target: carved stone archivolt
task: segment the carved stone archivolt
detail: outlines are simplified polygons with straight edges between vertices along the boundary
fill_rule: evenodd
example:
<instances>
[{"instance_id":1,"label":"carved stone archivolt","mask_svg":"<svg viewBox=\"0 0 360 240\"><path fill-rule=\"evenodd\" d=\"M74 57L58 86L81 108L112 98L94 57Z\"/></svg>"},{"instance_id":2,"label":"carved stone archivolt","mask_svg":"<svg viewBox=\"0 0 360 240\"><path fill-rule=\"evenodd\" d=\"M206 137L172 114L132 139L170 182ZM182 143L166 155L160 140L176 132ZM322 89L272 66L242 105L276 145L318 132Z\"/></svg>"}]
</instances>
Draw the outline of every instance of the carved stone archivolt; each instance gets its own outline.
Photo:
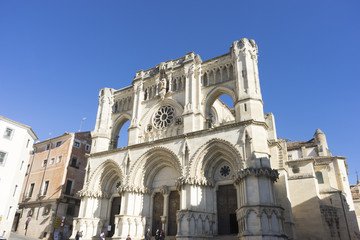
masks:
<instances>
[{"instance_id":1,"label":"carved stone archivolt","mask_svg":"<svg viewBox=\"0 0 360 240\"><path fill-rule=\"evenodd\" d=\"M277 170L269 168L247 168L238 171L235 178L235 183L240 183L245 177L250 176L252 175L257 177L260 176L264 176L268 177L273 181L277 181L278 177L279 179L279 174Z\"/></svg>"},{"instance_id":2,"label":"carved stone archivolt","mask_svg":"<svg viewBox=\"0 0 360 240\"><path fill-rule=\"evenodd\" d=\"M223 156L224 155L228 155L229 160L232 160L232 164L239 167L240 169L243 165L243 163L241 155L238 149L233 145L227 141L222 139L216 138L210 140L204 144L197 150L193 156L190 161L190 169L191 169L189 173L192 177L198 175L196 171L203 168L207 163L206 159L210 159L204 156L210 156L212 153L221 152Z\"/></svg>"}]
</instances>

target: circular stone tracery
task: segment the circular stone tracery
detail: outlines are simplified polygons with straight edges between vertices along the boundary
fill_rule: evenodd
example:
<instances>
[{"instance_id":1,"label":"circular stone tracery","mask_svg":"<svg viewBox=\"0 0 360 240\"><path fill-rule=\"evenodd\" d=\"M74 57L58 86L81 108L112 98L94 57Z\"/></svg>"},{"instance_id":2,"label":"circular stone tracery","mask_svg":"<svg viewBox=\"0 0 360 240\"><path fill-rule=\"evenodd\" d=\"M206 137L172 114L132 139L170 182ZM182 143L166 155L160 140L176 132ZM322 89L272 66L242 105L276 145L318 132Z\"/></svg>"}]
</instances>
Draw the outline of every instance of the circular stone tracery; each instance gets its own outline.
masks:
<instances>
[{"instance_id":1,"label":"circular stone tracery","mask_svg":"<svg viewBox=\"0 0 360 240\"><path fill-rule=\"evenodd\" d=\"M174 118L175 109L171 106L164 106L160 108L159 109L155 115L153 121L154 126L158 129L162 129L170 125L172 122Z\"/></svg>"},{"instance_id":2,"label":"circular stone tracery","mask_svg":"<svg viewBox=\"0 0 360 240\"><path fill-rule=\"evenodd\" d=\"M230 173L230 167L225 165L226 166L224 166L220 169L220 173L222 177L227 177Z\"/></svg>"}]
</instances>

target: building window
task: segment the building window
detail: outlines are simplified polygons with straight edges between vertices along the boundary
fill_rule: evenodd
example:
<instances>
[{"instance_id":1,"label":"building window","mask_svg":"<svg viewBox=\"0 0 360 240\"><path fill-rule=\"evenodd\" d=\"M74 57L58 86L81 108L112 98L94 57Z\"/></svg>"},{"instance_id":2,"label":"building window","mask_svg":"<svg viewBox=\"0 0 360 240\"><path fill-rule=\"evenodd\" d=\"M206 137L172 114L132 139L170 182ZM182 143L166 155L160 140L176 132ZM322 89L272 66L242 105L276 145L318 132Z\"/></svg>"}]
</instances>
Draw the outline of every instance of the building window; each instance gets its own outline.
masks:
<instances>
[{"instance_id":1,"label":"building window","mask_svg":"<svg viewBox=\"0 0 360 240\"><path fill-rule=\"evenodd\" d=\"M67 180L65 190L65 194L70 195L72 194L73 181L71 180Z\"/></svg>"},{"instance_id":2,"label":"building window","mask_svg":"<svg viewBox=\"0 0 360 240\"><path fill-rule=\"evenodd\" d=\"M47 193L48 188L49 184L49 181L45 181L43 188L42 196L43 195L44 197Z\"/></svg>"},{"instance_id":3,"label":"building window","mask_svg":"<svg viewBox=\"0 0 360 240\"><path fill-rule=\"evenodd\" d=\"M322 172L318 171L316 172L315 173L315 174L318 184L324 184L323 176Z\"/></svg>"},{"instance_id":4,"label":"building window","mask_svg":"<svg viewBox=\"0 0 360 240\"><path fill-rule=\"evenodd\" d=\"M29 174L30 168L30 164L27 165L26 175Z\"/></svg>"},{"instance_id":5,"label":"building window","mask_svg":"<svg viewBox=\"0 0 360 240\"><path fill-rule=\"evenodd\" d=\"M78 148L79 148L81 144L80 143L80 142L75 140L74 142L74 146Z\"/></svg>"},{"instance_id":6,"label":"building window","mask_svg":"<svg viewBox=\"0 0 360 240\"><path fill-rule=\"evenodd\" d=\"M300 170L298 166L293 166L292 168L292 172L295 173L295 174L300 172Z\"/></svg>"},{"instance_id":7,"label":"building window","mask_svg":"<svg viewBox=\"0 0 360 240\"><path fill-rule=\"evenodd\" d=\"M75 206L74 205L70 205L70 203L67 207L67 209L66 214L72 216L74 215Z\"/></svg>"},{"instance_id":8,"label":"building window","mask_svg":"<svg viewBox=\"0 0 360 240\"><path fill-rule=\"evenodd\" d=\"M47 206L43 208L43 216L49 215L49 214L51 210L51 205L47 205Z\"/></svg>"},{"instance_id":9,"label":"building window","mask_svg":"<svg viewBox=\"0 0 360 240\"><path fill-rule=\"evenodd\" d=\"M20 167L20 170L21 172L24 162L23 160Z\"/></svg>"},{"instance_id":10,"label":"building window","mask_svg":"<svg viewBox=\"0 0 360 240\"><path fill-rule=\"evenodd\" d=\"M58 156L57 163L60 163L62 160L62 156Z\"/></svg>"},{"instance_id":11,"label":"building window","mask_svg":"<svg viewBox=\"0 0 360 240\"><path fill-rule=\"evenodd\" d=\"M62 142L60 141L56 143L56 147L60 147Z\"/></svg>"},{"instance_id":12,"label":"building window","mask_svg":"<svg viewBox=\"0 0 360 240\"><path fill-rule=\"evenodd\" d=\"M50 165L54 164L55 160L55 157L54 157L50 159L50 164L49 162Z\"/></svg>"},{"instance_id":13,"label":"building window","mask_svg":"<svg viewBox=\"0 0 360 240\"><path fill-rule=\"evenodd\" d=\"M13 134L14 130L10 128L6 128L5 132L4 133L4 138L11 139Z\"/></svg>"},{"instance_id":14,"label":"building window","mask_svg":"<svg viewBox=\"0 0 360 240\"><path fill-rule=\"evenodd\" d=\"M15 185L13 196L14 198L17 190L18 185Z\"/></svg>"},{"instance_id":15,"label":"building window","mask_svg":"<svg viewBox=\"0 0 360 240\"><path fill-rule=\"evenodd\" d=\"M32 197L33 192L35 184L36 183L31 183L30 186L28 194L29 199L31 197Z\"/></svg>"},{"instance_id":16,"label":"building window","mask_svg":"<svg viewBox=\"0 0 360 240\"><path fill-rule=\"evenodd\" d=\"M88 144L86 144L86 148L85 146L86 151L90 151L90 145Z\"/></svg>"},{"instance_id":17,"label":"building window","mask_svg":"<svg viewBox=\"0 0 360 240\"><path fill-rule=\"evenodd\" d=\"M70 166L77 168L78 168L78 158L76 156L72 156L70 164Z\"/></svg>"},{"instance_id":18,"label":"building window","mask_svg":"<svg viewBox=\"0 0 360 240\"><path fill-rule=\"evenodd\" d=\"M44 160L42 166L42 167L46 167L47 165L47 160Z\"/></svg>"},{"instance_id":19,"label":"building window","mask_svg":"<svg viewBox=\"0 0 360 240\"><path fill-rule=\"evenodd\" d=\"M30 208L32 209L29 209L27 216L28 217L32 217L34 213L34 208Z\"/></svg>"},{"instance_id":20,"label":"building window","mask_svg":"<svg viewBox=\"0 0 360 240\"><path fill-rule=\"evenodd\" d=\"M26 148L28 148L30 141L30 139L28 139L27 143Z\"/></svg>"},{"instance_id":21,"label":"building window","mask_svg":"<svg viewBox=\"0 0 360 240\"><path fill-rule=\"evenodd\" d=\"M47 144L46 146L46 150L49 150L51 145L52 144Z\"/></svg>"},{"instance_id":22,"label":"building window","mask_svg":"<svg viewBox=\"0 0 360 240\"><path fill-rule=\"evenodd\" d=\"M8 217L9 218L12 207L13 206L10 206L8 212L6 220L7 219L8 221Z\"/></svg>"},{"instance_id":23,"label":"building window","mask_svg":"<svg viewBox=\"0 0 360 240\"><path fill-rule=\"evenodd\" d=\"M0 166L5 164L5 162L7 154L5 152L1 152L0 150Z\"/></svg>"}]
</instances>

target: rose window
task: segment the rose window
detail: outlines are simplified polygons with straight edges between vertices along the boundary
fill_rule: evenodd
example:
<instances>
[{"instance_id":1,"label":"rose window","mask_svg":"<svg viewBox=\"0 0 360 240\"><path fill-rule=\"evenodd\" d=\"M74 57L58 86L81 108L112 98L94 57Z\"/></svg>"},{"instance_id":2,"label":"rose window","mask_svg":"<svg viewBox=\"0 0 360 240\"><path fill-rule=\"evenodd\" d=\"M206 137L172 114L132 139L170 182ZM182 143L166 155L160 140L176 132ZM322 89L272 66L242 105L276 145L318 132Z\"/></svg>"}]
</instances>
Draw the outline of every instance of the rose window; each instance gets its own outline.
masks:
<instances>
[{"instance_id":1,"label":"rose window","mask_svg":"<svg viewBox=\"0 0 360 240\"><path fill-rule=\"evenodd\" d=\"M164 106L160 108L155 115L153 121L154 126L159 129L162 129L170 125L172 122L174 118L175 112L174 108L171 106Z\"/></svg>"},{"instance_id":2,"label":"rose window","mask_svg":"<svg viewBox=\"0 0 360 240\"><path fill-rule=\"evenodd\" d=\"M230 167L228 166L224 166L220 169L220 173L222 177L227 177L230 173Z\"/></svg>"}]
</instances>

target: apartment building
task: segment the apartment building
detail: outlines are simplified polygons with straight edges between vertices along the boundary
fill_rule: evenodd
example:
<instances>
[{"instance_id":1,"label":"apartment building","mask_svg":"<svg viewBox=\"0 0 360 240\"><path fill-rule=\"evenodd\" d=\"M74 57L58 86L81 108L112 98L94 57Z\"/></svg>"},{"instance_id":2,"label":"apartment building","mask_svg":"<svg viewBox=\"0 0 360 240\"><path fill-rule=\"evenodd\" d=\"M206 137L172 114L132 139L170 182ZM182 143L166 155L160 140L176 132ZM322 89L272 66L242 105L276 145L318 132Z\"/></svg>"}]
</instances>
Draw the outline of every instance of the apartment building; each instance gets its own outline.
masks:
<instances>
[{"instance_id":1,"label":"apartment building","mask_svg":"<svg viewBox=\"0 0 360 240\"><path fill-rule=\"evenodd\" d=\"M18 203L27 165L34 140L36 140L37 136L29 126L19 123L0 115L0 187L1 191L0 206L0 236L4 238L8 238L10 234L11 228Z\"/></svg>"},{"instance_id":2,"label":"apartment building","mask_svg":"<svg viewBox=\"0 0 360 240\"><path fill-rule=\"evenodd\" d=\"M91 136L90 132L81 132L77 133L64 133L63 135L34 144L34 151L30 158L22 190L22 197L19 204L19 209L16 215L14 222L13 230L20 234L41 239L57 239L61 236L62 239L67 239L71 234L73 217L78 215L80 200L76 195L77 191L82 190L85 173L85 168L87 164L86 154L90 153L91 141Z\"/></svg>"}]
</instances>

